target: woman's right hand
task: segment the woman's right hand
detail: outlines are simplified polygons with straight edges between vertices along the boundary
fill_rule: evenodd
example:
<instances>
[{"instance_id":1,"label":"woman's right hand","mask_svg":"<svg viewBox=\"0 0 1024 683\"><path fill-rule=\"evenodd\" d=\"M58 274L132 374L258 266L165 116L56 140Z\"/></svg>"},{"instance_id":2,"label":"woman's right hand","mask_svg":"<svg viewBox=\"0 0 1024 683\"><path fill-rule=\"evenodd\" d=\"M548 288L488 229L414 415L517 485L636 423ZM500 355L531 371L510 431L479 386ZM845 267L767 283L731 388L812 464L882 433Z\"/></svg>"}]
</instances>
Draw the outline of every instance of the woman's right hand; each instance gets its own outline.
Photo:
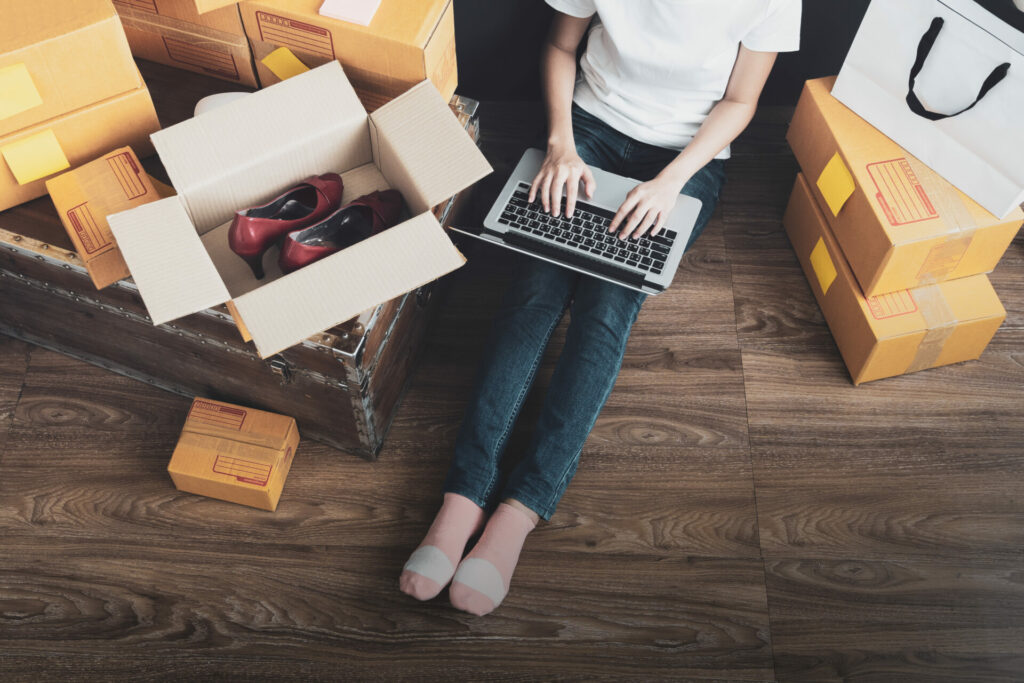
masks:
<instances>
[{"instance_id":1,"label":"woman's right hand","mask_svg":"<svg viewBox=\"0 0 1024 683\"><path fill-rule=\"evenodd\" d=\"M577 153L573 147L550 146L541 168L531 186L529 197L531 204L539 196L545 211L557 217L560 211L563 193L566 198L566 215L570 217L574 214L581 179L583 181L586 198L592 198L596 189L596 182L593 174Z\"/></svg>"}]
</instances>

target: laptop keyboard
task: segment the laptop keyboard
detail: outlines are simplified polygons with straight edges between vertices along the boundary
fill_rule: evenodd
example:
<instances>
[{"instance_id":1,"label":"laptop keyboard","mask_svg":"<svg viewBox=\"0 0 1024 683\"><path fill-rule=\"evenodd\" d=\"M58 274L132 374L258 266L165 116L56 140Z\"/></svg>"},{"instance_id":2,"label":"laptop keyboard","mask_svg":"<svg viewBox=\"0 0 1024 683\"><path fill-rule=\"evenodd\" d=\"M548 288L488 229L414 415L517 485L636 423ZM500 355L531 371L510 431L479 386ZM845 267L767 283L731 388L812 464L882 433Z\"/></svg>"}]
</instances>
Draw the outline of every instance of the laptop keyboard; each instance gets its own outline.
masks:
<instances>
[{"instance_id":1,"label":"laptop keyboard","mask_svg":"<svg viewBox=\"0 0 1024 683\"><path fill-rule=\"evenodd\" d=\"M568 251L587 255L587 266L601 261L616 266L616 271L630 269L661 275L677 233L666 229L655 236L646 235L638 239L620 240L616 233L607 232L615 213L582 201L577 201L575 214L571 219L565 216L566 201L563 197L561 216L556 218L545 212L539 200L531 204L528 200L529 186L521 182L505 207L498 221L528 238L530 245L545 243L559 247L559 252ZM515 239L508 233L505 238L514 243L524 241Z\"/></svg>"}]
</instances>

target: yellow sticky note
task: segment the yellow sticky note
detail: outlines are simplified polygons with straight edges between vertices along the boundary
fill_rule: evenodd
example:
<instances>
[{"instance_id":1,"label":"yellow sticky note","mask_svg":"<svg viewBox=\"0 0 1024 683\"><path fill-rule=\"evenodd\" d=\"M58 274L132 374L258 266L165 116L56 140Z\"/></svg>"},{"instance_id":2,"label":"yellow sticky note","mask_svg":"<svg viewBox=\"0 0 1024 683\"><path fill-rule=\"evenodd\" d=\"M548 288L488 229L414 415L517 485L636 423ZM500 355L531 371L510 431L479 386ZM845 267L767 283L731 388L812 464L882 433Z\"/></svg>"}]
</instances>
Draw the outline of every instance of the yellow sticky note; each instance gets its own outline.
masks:
<instances>
[{"instance_id":1,"label":"yellow sticky note","mask_svg":"<svg viewBox=\"0 0 1024 683\"><path fill-rule=\"evenodd\" d=\"M817 185L834 216L838 216L839 212L855 190L854 179L837 151L830 160L817 180Z\"/></svg>"},{"instance_id":2,"label":"yellow sticky note","mask_svg":"<svg viewBox=\"0 0 1024 683\"><path fill-rule=\"evenodd\" d=\"M0 68L0 121L42 104L43 101L24 63L19 63L8 67Z\"/></svg>"},{"instance_id":3,"label":"yellow sticky note","mask_svg":"<svg viewBox=\"0 0 1024 683\"><path fill-rule=\"evenodd\" d=\"M823 294L827 293L837 276L837 271L823 239L819 238L810 256L810 261L812 268L816 275Z\"/></svg>"},{"instance_id":4,"label":"yellow sticky note","mask_svg":"<svg viewBox=\"0 0 1024 683\"><path fill-rule=\"evenodd\" d=\"M309 70L287 47L282 47L275 50L268 55L261 62L276 76L282 80L285 80L293 76L300 74Z\"/></svg>"},{"instance_id":5,"label":"yellow sticky note","mask_svg":"<svg viewBox=\"0 0 1024 683\"><path fill-rule=\"evenodd\" d=\"M46 130L0 148L2 154L18 183L24 185L70 167L69 163L52 129Z\"/></svg>"}]
</instances>

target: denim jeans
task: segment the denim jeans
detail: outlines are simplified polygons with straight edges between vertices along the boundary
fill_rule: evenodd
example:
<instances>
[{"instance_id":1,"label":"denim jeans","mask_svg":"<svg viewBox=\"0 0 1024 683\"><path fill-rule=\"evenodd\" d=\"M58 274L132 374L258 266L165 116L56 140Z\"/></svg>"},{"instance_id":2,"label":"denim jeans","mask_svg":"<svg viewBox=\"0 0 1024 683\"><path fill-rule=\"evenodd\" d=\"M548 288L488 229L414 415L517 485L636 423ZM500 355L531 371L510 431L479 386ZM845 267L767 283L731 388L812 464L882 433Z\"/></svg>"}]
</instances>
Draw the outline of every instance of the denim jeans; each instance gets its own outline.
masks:
<instances>
[{"instance_id":1,"label":"denim jeans","mask_svg":"<svg viewBox=\"0 0 1024 683\"><path fill-rule=\"evenodd\" d=\"M453 459L443 490L464 496L486 509L510 497L527 506L545 520L550 518L576 470L582 447L611 391L619 371L630 330L647 295L536 259L528 259L505 295L492 330L469 406L457 437ZM640 181L653 179L679 152L645 144L620 133L574 104L573 126L578 154L587 164ZM500 480L499 461L550 338L567 308L571 317L565 344L552 377L528 448L503 485ZM687 248L705 228L717 202L724 177L722 160L713 160L685 185L683 193L700 199L704 204Z\"/></svg>"}]
</instances>

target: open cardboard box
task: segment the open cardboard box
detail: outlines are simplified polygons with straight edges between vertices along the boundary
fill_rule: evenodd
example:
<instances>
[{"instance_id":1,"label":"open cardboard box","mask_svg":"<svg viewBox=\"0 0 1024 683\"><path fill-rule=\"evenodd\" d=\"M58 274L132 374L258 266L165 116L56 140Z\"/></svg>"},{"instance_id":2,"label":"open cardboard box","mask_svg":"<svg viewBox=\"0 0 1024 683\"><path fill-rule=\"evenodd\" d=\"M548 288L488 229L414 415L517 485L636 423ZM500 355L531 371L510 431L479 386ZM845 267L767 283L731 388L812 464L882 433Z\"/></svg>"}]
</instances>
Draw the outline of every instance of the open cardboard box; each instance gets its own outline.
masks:
<instances>
[{"instance_id":1,"label":"open cardboard box","mask_svg":"<svg viewBox=\"0 0 1024 683\"><path fill-rule=\"evenodd\" d=\"M426 80L368 117L338 62L329 63L152 135L153 142L179 195L107 217L154 324L163 323L231 300L263 358L459 268L466 263L430 210L493 170L432 84ZM267 277L259 282L227 245L227 234L234 211L263 203L314 174L339 171L345 180L344 202L374 190L393 188L403 193L411 218L349 248L284 277L276 267L276 248L266 254Z\"/></svg>"}]
</instances>

